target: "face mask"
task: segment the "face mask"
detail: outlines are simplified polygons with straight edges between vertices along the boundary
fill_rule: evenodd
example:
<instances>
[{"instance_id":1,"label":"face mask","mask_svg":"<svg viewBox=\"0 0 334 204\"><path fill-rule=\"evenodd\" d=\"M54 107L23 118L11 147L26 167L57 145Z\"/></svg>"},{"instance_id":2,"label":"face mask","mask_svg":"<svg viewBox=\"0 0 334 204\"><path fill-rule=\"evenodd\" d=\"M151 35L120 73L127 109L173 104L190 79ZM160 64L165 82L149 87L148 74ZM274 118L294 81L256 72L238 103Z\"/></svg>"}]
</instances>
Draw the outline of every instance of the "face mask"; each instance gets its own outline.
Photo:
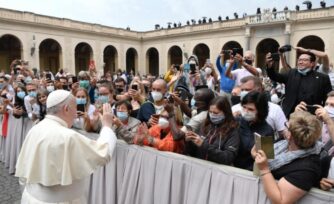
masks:
<instances>
[{"instance_id":1,"label":"face mask","mask_svg":"<svg viewBox=\"0 0 334 204\"><path fill-rule=\"evenodd\" d=\"M32 91L28 93L30 97L36 98L37 96L37 92L33 91Z\"/></svg>"},{"instance_id":2,"label":"face mask","mask_svg":"<svg viewBox=\"0 0 334 204\"><path fill-rule=\"evenodd\" d=\"M245 96L250 92L248 91L241 91L240 96L240 97L241 102Z\"/></svg>"},{"instance_id":3,"label":"face mask","mask_svg":"<svg viewBox=\"0 0 334 204\"><path fill-rule=\"evenodd\" d=\"M304 76L306 76L306 74L310 71L312 70L310 68L298 69L300 68L297 69L300 74Z\"/></svg>"},{"instance_id":4,"label":"face mask","mask_svg":"<svg viewBox=\"0 0 334 204\"><path fill-rule=\"evenodd\" d=\"M246 59L244 60L246 64L251 65L252 65L252 60L248 59Z\"/></svg>"},{"instance_id":5,"label":"face mask","mask_svg":"<svg viewBox=\"0 0 334 204\"><path fill-rule=\"evenodd\" d=\"M195 107L196 101L193 97L191 100L191 107Z\"/></svg>"},{"instance_id":6,"label":"face mask","mask_svg":"<svg viewBox=\"0 0 334 204\"><path fill-rule=\"evenodd\" d=\"M109 103L109 96L100 96L99 95L98 100L101 101L102 104Z\"/></svg>"},{"instance_id":7,"label":"face mask","mask_svg":"<svg viewBox=\"0 0 334 204\"><path fill-rule=\"evenodd\" d=\"M24 81L27 85L28 84L32 82L32 78L30 77L26 77Z\"/></svg>"},{"instance_id":8,"label":"face mask","mask_svg":"<svg viewBox=\"0 0 334 204\"><path fill-rule=\"evenodd\" d=\"M160 117L158 123L159 126L163 129L165 129L169 127L169 121L167 119Z\"/></svg>"},{"instance_id":9,"label":"face mask","mask_svg":"<svg viewBox=\"0 0 334 204\"><path fill-rule=\"evenodd\" d=\"M151 94L154 101L161 101L163 97L162 93L160 92L153 91Z\"/></svg>"},{"instance_id":10,"label":"face mask","mask_svg":"<svg viewBox=\"0 0 334 204\"><path fill-rule=\"evenodd\" d=\"M230 63L226 63L225 66L227 69L230 65Z\"/></svg>"},{"instance_id":11,"label":"face mask","mask_svg":"<svg viewBox=\"0 0 334 204\"><path fill-rule=\"evenodd\" d=\"M239 104L241 99L240 100L240 96L232 96L231 99L232 105L234 105Z\"/></svg>"},{"instance_id":12,"label":"face mask","mask_svg":"<svg viewBox=\"0 0 334 204\"><path fill-rule=\"evenodd\" d=\"M4 84L2 83L0 83L0 88L1 90L4 86Z\"/></svg>"},{"instance_id":13,"label":"face mask","mask_svg":"<svg viewBox=\"0 0 334 204\"><path fill-rule=\"evenodd\" d=\"M205 68L205 72L208 76L209 75L212 73L212 69L208 67Z\"/></svg>"},{"instance_id":14,"label":"face mask","mask_svg":"<svg viewBox=\"0 0 334 204\"><path fill-rule=\"evenodd\" d=\"M282 100L278 97L278 95L277 94L273 94L271 97L271 102L277 104Z\"/></svg>"},{"instance_id":15,"label":"face mask","mask_svg":"<svg viewBox=\"0 0 334 204\"><path fill-rule=\"evenodd\" d=\"M52 93L50 92L54 91L54 86L47 86L46 88L49 93Z\"/></svg>"},{"instance_id":16,"label":"face mask","mask_svg":"<svg viewBox=\"0 0 334 204\"><path fill-rule=\"evenodd\" d=\"M212 123L217 125L218 124L222 123L224 121L225 117L224 115L219 115L211 113L209 113L210 120Z\"/></svg>"},{"instance_id":17,"label":"face mask","mask_svg":"<svg viewBox=\"0 0 334 204\"><path fill-rule=\"evenodd\" d=\"M83 88L88 89L89 85L89 81L87 80L81 80L80 79L79 86Z\"/></svg>"},{"instance_id":18,"label":"face mask","mask_svg":"<svg viewBox=\"0 0 334 204\"><path fill-rule=\"evenodd\" d=\"M118 88L117 90L116 88L117 93L121 94L122 93L124 89L122 88Z\"/></svg>"},{"instance_id":19,"label":"face mask","mask_svg":"<svg viewBox=\"0 0 334 204\"><path fill-rule=\"evenodd\" d=\"M121 112L117 111L116 114L118 118L122 121L126 121L128 118L129 117L127 112Z\"/></svg>"},{"instance_id":20,"label":"face mask","mask_svg":"<svg viewBox=\"0 0 334 204\"><path fill-rule=\"evenodd\" d=\"M87 102L86 98L76 98L76 101L77 105L85 105Z\"/></svg>"},{"instance_id":21,"label":"face mask","mask_svg":"<svg viewBox=\"0 0 334 204\"><path fill-rule=\"evenodd\" d=\"M326 106L324 107L327 112L331 118L334 118L334 107L328 106Z\"/></svg>"},{"instance_id":22,"label":"face mask","mask_svg":"<svg viewBox=\"0 0 334 204\"><path fill-rule=\"evenodd\" d=\"M246 121L251 122L249 121L254 121L256 118L256 113L252 112L247 112L242 110L241 113L242 116Z\"/></svg>"},{"instance_id":23,"label":"face mask","mask_svg":"<svg viewBox=\"0 0 334 204\"><path fill-rule=\"evenodd\" d=\"M26 94L24 91L20 91L17 93L17 97L21 99L25 99L23 98L27 95Z\"/></svg>"}]
</instances>

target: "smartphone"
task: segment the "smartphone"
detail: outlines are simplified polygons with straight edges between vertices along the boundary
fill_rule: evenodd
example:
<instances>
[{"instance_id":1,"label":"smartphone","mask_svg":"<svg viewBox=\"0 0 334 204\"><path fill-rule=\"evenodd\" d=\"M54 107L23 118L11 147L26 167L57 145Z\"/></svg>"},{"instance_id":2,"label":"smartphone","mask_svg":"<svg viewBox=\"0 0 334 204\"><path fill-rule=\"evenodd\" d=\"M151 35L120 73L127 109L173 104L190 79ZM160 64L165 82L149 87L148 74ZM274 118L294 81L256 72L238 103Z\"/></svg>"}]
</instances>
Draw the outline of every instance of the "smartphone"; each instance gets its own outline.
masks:
<instances>
[{"instance_id":1,"label":"smartphone","mask_svg":"<svg viewBox=\"0 0 334 204\"><path fill-rule=\"evenodd\" d=\"M46 79L50 79L51 81L51 74L50 73L46 73Z\"/></svg>"},{"instance_id":2,"label":"smartphone","mask_svg":"<svg viewBox=\"0 0 334 204\"><path fill-rule=\"evenodd\" d=\"M232 55L235 56L236 56L236 54L244 55L243 54L243 49L241 48L233 48L232 51Z\"/></svg>"},{"instance_id":3,"label":"smartphone","mask_svg":"<svg viewBox=\"0 0 334 204\"><path fill-rule=\"evenodd\" d=\"M78 82L78 80L76 76L73 76L72 79L72 83L74 83Z\"/></svg>"},{"instance_id":4,"label":"smartphone","mask_svg":"<svg viewBox=\"0 0 334 204\"><path fill-rule=\"evenodd\" d=\"M196 64L190 64L190 74L195 74L196 72Z\"/></svg>"},{"instance_id":5,"label":"smartphone","mask_svg":"<svg viewBox=\"0 0 334 204\"><path fill-rule=\"evenodd\" d=\"M2 98L7 99L7 95L5 94L1 95Z\"/></svg>"},{"instance_id":6,"label":"smartphone","mask_svg":"<svg viewBox=\"0 0 334 204\"><path fill-rule=\"evenodd\" d=\"M176 64L175 66L174 64L174 68L178 71L180 70L180 65Z\"/></svg>"},{"instance_id":7,"label":"smartphone","mask_svg":"<svg viewBox=\"0 0 334 204\"><path fill-rule=\"evenodd\" d=\"M77 107L77 111L84 112L85 112L85 105L83 104L78 104Z\"/></svg>"},{"instance_id":8,"label":"smartphone","mask_svg":"<svg viewBox=\"0 0 334 204\"><path fill-rule=\"evenodd\" d=\"M151 116L156 119L159 120L160 116L159 114L152 114Z\"/></svg>"},{"instance_id":9,"label":"smartphone","mask_svg":"<svg viewBox=\"0 0 334 204\"><path fill-rule=\"evenodd\" d=\"M131 89L136 90L138 90L138 86L139 85L135 84L131 86Z\"/></svg>"},{"instance_id":10,"label":"smartphone","mask_svg":"<svg viewBox=\"0 0 334 204\"><path fill-rule=\"evenodd\" d=\"M307 111L312 114L315 115L315 111L316 111L318 107L313 105L306 105Z\"/></svg>"},{"instance_id":11,"label":"smartphone","mask_svg":"<svg viewBox=\"0 0 334 204\"><path fill-rule=\"evenodd\" d=\"M117 116L117 111L115 107L112 111L114 116Z\"/></svg>"},{"instance_id":12,"label":"smartphone","mask_svg":"<svg viewBox=\"0 0 334 204\"><path fill-rule=\"evenodd\" d=\"M280 60L280 56L279 53L272 53L271 56L272 60L275 61L279 61Z\"/></svg>"},{"instance_id":13,"label":"smartphone","mask_svg":"<svg viewBox=\"0 0 334 204\"><path fill-rule=\"evenodd\" d=\"M171 94L170 96L169 94L168 98L168 102L173 104L174 102L174 100Z\"/></svg>"}]
</instances>

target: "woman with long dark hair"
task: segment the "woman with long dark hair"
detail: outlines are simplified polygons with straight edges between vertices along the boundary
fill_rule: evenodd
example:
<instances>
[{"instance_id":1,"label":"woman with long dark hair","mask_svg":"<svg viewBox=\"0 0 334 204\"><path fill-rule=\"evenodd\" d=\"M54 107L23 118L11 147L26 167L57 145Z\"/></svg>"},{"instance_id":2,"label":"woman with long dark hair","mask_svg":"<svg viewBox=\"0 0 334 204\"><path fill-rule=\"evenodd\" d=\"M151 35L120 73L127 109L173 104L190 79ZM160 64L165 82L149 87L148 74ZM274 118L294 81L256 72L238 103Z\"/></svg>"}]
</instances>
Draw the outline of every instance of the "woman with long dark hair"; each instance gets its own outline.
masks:
<instances>
[{"instance_id":1,"label":"woman with long dark hair","mask_svg":"<svg viewBox=\"0 0 334 204\"><path fill-rule=\"evenodd\" d=\"M238 152L240 140L238 133L238 123L233 116L230 104L227 98L223 96L219 96L212 100L209 110L207 118L204 123L202 127L199 135L191 131L189 126L188 132L186 134L185 140L187 141L186 146L186 153L192 156L203 159L215 162L222 164L231 165L233 164Z\"/></svg>"},{"instance_id":2,"label":"woman with long dark hair","mask_svg":"<svg viewBox=\"0 0 334 204\"><path fill-rule=\"evenodd\" d=\"M249 170L253 169L254 160L251 155L251 150L254 145L254 134L255 132L263 136L274 136L274 132L271 126L266 122L266 118L268 114L269 110L268 101L267 96L263 93L253 91L244 96L241 102L242 107L241 116L239 119L240 126L239 130L240 140L240 146L238 156L235 163L235 166L241 168Z\"/></svg>"}]
</instances>

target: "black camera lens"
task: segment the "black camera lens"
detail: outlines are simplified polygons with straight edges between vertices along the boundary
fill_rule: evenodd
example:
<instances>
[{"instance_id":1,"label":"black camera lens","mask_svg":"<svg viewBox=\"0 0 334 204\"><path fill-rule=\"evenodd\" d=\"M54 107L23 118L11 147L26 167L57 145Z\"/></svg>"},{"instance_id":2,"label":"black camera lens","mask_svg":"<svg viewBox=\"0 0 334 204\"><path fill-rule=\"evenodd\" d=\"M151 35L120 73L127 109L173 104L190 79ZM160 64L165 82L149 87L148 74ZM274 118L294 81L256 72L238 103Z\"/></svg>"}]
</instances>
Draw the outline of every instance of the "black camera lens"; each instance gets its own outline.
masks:
<instances>
[{"instance_id":1,"label":"black camera lens","mask_svg":"<svg viewBox=\"0 0 334 204\"><path fill-rule=\"evenodd\" d=\"M291 51L291 45L285 45L279 49L279 52L283 53L286 52Z\"/></svg>"}]
</instances>

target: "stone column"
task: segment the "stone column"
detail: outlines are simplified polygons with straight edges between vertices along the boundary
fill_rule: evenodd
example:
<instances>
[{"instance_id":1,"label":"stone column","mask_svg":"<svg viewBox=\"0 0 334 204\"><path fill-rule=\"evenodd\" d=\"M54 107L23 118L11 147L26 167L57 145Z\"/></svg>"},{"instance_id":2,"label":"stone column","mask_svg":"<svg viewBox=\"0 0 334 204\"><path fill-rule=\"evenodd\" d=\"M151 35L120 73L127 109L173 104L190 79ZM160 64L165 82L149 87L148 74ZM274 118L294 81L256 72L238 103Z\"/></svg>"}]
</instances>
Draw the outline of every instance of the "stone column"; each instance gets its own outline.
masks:
<instances>
[{"instance_id":1,"label":"stone column","mask_svg":"<svg viewBox=\"0 0 334 204\"><path fill-rule=\"evenodd\" d=\"M285 26L285 33L284 31L285 38L285 42L286 46L288 43L290 46L291 42L291 25L290 23L286 23ZM288 52L290 53L286 53L286 62L287 60L288 64L292 65L291 64L294 62L290 61L290 57L292 53L293 52Z\"/></svg>"},{"instance_id":2,"label":"stone column","mask_svg":"<svg viewBox=\"0 0 334 204\"><path fill-rule=\"evenodd\" d=\"M250 42L251 38L250 29L251 31L250 27L247 26L245 32L245 45L244 50L248 50L252 49L250 47Z\"/></svg>"}]
</instances>

